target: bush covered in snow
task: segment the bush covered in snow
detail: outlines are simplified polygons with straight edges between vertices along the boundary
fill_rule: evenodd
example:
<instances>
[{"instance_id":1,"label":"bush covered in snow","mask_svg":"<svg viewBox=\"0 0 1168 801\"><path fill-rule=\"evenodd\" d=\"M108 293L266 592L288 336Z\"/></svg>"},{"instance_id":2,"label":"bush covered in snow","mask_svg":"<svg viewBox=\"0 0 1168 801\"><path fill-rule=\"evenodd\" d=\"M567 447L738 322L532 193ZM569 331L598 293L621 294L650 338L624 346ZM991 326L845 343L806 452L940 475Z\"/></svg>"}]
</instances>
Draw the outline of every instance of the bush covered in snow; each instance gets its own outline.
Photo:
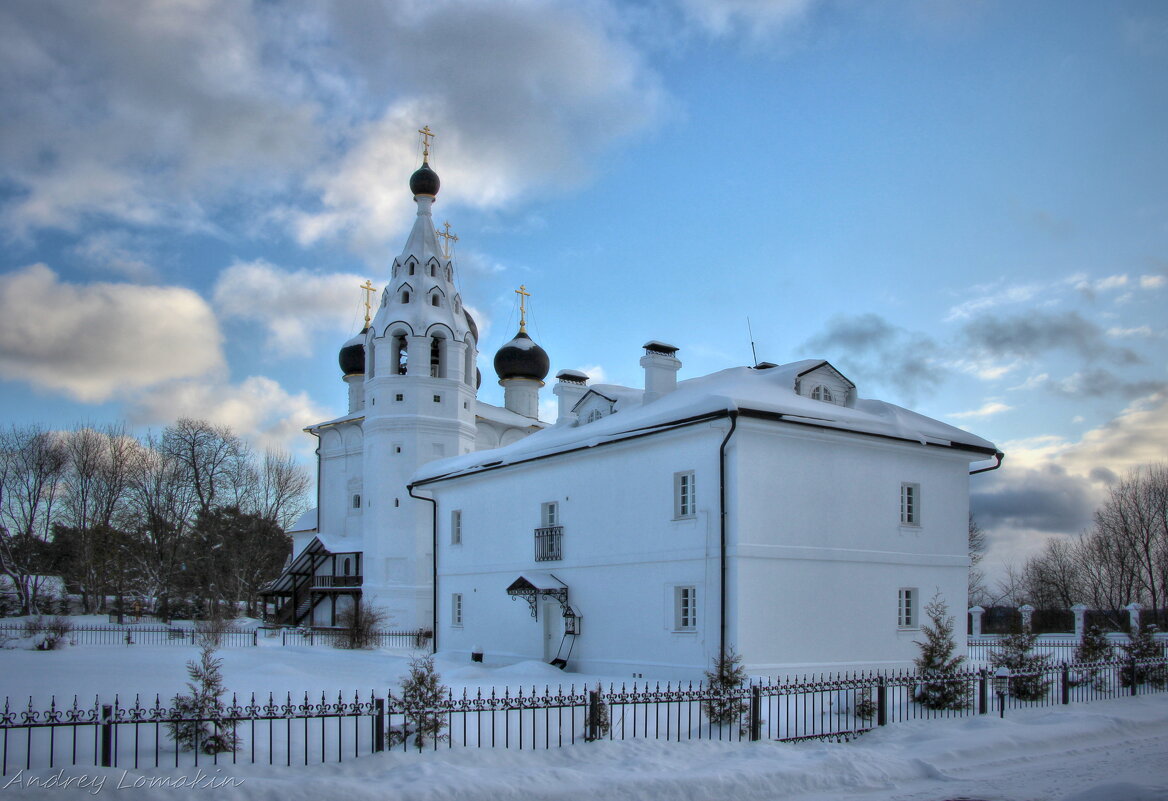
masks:
<instances>
[{"instance_id":1,"label":"bush covered in snow","mask_svg":"<svg viewBox=\"0 0 1168 801\"><path fill-rule=\"evenodd\" d=\"M1038 635L1029 631L1005 635L996 648L990 653L989 662L993 668L1005 667L1010 670L1009 693L1014 698L1024 701L1037 701L1043 699L1052 681L1043 674L1050 667L1050 656L1032 653Z\"/></svg>"}]
</instances>

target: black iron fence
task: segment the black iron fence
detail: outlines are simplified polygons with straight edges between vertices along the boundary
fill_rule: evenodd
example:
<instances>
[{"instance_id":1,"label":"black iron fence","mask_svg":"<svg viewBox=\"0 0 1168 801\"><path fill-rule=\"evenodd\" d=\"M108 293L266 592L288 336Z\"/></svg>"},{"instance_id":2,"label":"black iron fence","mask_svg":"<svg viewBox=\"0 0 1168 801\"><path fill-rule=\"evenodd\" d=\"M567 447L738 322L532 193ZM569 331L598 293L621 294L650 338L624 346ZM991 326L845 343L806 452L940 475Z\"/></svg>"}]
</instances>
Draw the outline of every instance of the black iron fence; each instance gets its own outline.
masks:
<instances>
[{"instance_id":1,"label":"black iron fence","mask_svg":"<svg viewBox=\"0 0 1168 801\"><path fill-rule=\"evenodd\" d=\"M257 647L261 639L287 646L298 645L320 645L347 647L349 633L344 630L284 629L245 629L228 627L219 629L201 626L130 625L74 625L62 631L60 638L72 645L196 645L207 638L219 647ZM423 630L410 631L376 631L369 635L371 646L419 649L429 646L431 632ZM0 640L30 636L45 629L21 623L0 624Z\"/></svg>"},{"instance_id":2,"label":"black iron fence","mask_svg":"<svg viewBox=\"0 0 1168 801\"><path fill-rule=\"evenodd\" d=\"M749 684L726 691L703 684L609 686L451 692L427 705L410 704L391 693L337 698L303 696L231 698L230 703L198 713L166 704L161 700L124 702L121 698L59 705L54 697L46 708L5 699L0 718L0 775L19 769L38 769L83 764L140 769L229 763L306 764L359 758L390 749L487 748L549 749L597 739L760 740L850 739L876 727L911 720L1001 714L1018 707L1052 706L1168 690L1168 659L1065 665L999 679L984 669L934 677L912 673L834 675ZM216 755L199 746L200 731L230 732L236 748ZM172 736L177 726L196 732L190 750L179 749Z\"/></svg>"}]
</instances>

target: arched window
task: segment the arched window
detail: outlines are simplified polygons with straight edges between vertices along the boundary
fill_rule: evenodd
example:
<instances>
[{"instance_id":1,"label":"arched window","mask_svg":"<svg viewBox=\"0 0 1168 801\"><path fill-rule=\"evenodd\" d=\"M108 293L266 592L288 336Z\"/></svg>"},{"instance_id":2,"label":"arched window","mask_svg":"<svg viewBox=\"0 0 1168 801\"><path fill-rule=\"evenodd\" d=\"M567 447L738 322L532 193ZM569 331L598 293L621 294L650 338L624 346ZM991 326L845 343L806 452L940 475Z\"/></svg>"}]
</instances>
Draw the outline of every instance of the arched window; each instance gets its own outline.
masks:
<instances>
[{"instance_id":1,"label":"arched window","mask_svg":"<svg viewBox=\"0 0 1168 801\"><path fill-rule=\"evenodd\" d=\"M355 510L361 508L361 494L354 494L352 497L352 506Z\"/></svg>"},{"instance_id":2,"label":"arched window","mask_svg":"<svg viewBox=\"0 0 1168 801\"><path fill-rule=\"evenodd\" d=\"M393 337L393 346L394 360L397 366L397 374L402 375L406 374L408 362L408 343L405 334L398 334Z\"/></svg>"},{"instance_id":3,"label":"arched window","mask_svg":"<svg viewBox=\"0 0 1168 801\"><path fill-rule=\"evenodd\" d=\"M410 275L414 275L415 271L415 267L412 261L409 265L408 274Z\"/></svg>"},{"instance_id":4,"label":"arched window","mask_svg":"<svg viewBox=\"0 0 1168 801\"><path fill-rule=\"evenodd\" d=\"M444 351L442 339L436 336L431 338L430 359L430 373L431 377L445 377Z\"/></svg>"},{"instance_id":5,"label":"arched window","mask_svg":"<svg viewBox=\"0 0 1168 801\"><path fill-rule=\"evenodd\" d=\"M440 306L440 297L436 292L431 298L432 306L436 307Z\"/></svg>"},{"instance_id":6,"label":"arched window","mask_svg":"<svg viewBox=\"0 0 1168 801\"><path fill-rule=\"evenodd\" d=\"M403 291L401 294L401 303L410 303L410 295L409 291Z\"/></svg>"},{"instance_id":7,"label":"arched window","mask_svg":"<svg viewBox=\"0 0 1168 801\"><path fill-rule=\"evenodd\" d=\"M429 275L433 278L436 274L436 268L435 264L431 263L429 269Z\"/></svg>"},{"instance_id":8,"label":"arched window","mask_svg":"<svg viewBox=\"0 0 1168 801\"><path fill-rule=\"evenodd\" d=\"M812 399L828 402L832 402L833 398L830 389L822 385L817 385L812 392Z\"/></svg>"},{"instance_id":9,"label":"arched window","mask_svg":"<svg viewBox=\"0 0 1168 801\"><path fill-rule=\"evenodd\" d=\"M347 577L351 575L351 562L350 558L346 557L343 561L342 571L343 575Z\"/></svg>"},{"instance_id":10,"label":"arched window","mask_svg":"<svg viewBox=\"0 0 1168 801\"><path fill-rule=\"evenodd\" d=\"M585 423L591 423L600 420L604 416L602 412L597 409L592 409L588 414L585 420Z\"/></svg>"}]
</instances>

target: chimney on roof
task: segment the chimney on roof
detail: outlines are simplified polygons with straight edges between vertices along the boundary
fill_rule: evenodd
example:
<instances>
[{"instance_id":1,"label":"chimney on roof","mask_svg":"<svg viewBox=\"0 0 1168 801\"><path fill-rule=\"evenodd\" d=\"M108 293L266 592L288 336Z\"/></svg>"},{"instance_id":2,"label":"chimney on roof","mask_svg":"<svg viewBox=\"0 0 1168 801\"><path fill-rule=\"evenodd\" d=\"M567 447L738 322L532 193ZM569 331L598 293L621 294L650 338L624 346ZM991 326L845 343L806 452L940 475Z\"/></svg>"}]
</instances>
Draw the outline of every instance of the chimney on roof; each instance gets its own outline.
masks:
<instances>
[{"instance_id":1,"label":"chimney on roof","mask_svg":"<svg viewBox=\"0 0 1168 801\"><path fill-rule=\"evenodd\" d=\"M563 423L573 417L572 409L587 391L587 382L589 377L585 373L575 370L561 370L556 376L558 382L554 385L553 394L559 398L557 424Z\"/></svg>"},{"instance_id":2,"label":"chimney on roof","mask_svg":"<svg viewBox=\"0 0 1168 801\"><path fill-rule=\"evenodd\" d=\"M645 379L643 403L647 404L671 392L676 388L678 371L681 366L680 360L676 358L677 347L654 340L644 344L645 354L639 362L645 370Z\"/></svg>"}]
</instances>

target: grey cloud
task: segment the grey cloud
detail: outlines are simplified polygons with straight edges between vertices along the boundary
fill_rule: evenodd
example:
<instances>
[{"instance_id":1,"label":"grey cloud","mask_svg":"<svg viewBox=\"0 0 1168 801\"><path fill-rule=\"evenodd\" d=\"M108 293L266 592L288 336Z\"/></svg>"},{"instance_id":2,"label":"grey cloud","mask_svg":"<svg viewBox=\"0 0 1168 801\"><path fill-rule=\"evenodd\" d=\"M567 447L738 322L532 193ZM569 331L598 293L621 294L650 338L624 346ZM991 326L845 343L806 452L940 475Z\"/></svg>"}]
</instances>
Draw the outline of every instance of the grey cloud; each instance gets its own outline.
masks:
<instances>
[{"instance_id":1,"label":"grey cloud","mask_svg":"<svg viewBox=\"0 0 1168 801\"><path fill-rule=\"evenodd\" d=\"M1023 314L1008 316L985 315L963 326L963 338L972 347L990 357L1019 358L1031 359L1051 350L1065 350L1073 352L1088 361L1106 359L1122 365L1139 364L1143 360L1131 349L1114 346L1107 342L1104 331L1075 311L1056 314L1033 310Z\"/></svg>"},{"instance_id":2,"label":"grey cloud","mask_svg":"<svg viewBox=\"0 0 1168 801\"><path fill-rule=\"evenodd\" d=\"M1083 477L1069 474L1059 466L1051 465L1038 469L1011 469L1008 460L1001 469L982 477L971 497L971 507L980 525L987 529L1012 528L1071 534L1090 526L1099 498L1099 487Z\"/></svg>"},{"instance_id":3,"label":"grey cloud","mask_svg":"<svg viewBox=\"0 0 1168 801\"><path fill-rule=\"evenodd\" d=\"M823 332L808 340L802 347L807 353L826 357L853 378L895 387L909 403L921 394L932 392L943 381L944 373L934 362L939 350L937 343L929 336L893 325L877 314L870 313L851 317L837 316L832 318Z\"/></svg>"},{"instance_id":4,"label":"grey cloud","mask_svg":"<svg viewBox=\"0 0 1168 801\"><path fill-rule=\"evenodd\" d=\"M1076 373L1062 380L1047 379L1041 384L1047 389L1062 396L1076 398L1091 398L1115 396L1128 399L1133 399L1150 395L1168 388L1168 383L1161 381L1144 380L1140 381L1126 381L1107 369L1095 368Z\"/></svg>"}]
</instances>

